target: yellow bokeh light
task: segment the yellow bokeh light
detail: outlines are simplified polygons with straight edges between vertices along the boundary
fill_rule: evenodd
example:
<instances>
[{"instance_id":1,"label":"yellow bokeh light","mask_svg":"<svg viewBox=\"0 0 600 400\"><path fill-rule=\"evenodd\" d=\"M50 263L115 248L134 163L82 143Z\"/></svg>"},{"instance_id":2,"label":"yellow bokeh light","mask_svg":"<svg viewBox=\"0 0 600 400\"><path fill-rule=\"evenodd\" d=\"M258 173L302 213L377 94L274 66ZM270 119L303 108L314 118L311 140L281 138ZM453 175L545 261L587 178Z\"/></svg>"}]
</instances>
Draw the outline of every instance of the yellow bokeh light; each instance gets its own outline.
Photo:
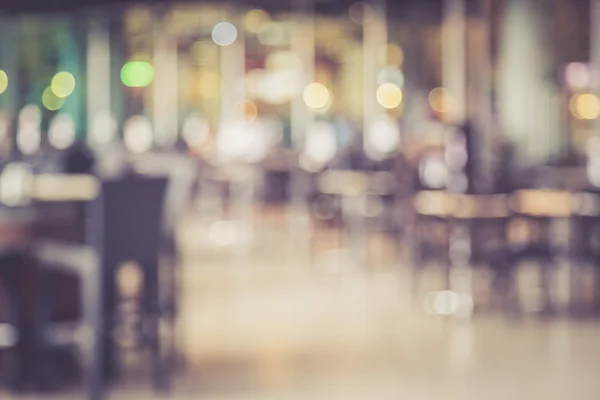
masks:
<instances>
[{"instance_id":1,"label":"yellow bokeh light","mask_svg":"<svg viewBox=\"0 0 600 400\"><path fill-rule=\"evenodd\" d=\"M379 58L381 63L387 66L401 67L404 61L404 54L402 48L395 44L387 44L379 50Z\"/></svg>"},{"instance_id":2,"label":"yellow bokeh light","mask_svg":"<svg viewBox=\"0 0 600 400\"><path fill-rule=\"evenodd\" d=\"M385 108L389 109L393 109L397 107L402 103L403 95L402 90L396 85L392 83L384 83L378 88L377 93L377 99L380 105Z\"/></svg>"},{"instance_id":3,"label":"yellow bokeh light","mask_svg":"<svg viewBox=\"0 0 600 400\"><path fill-rule=\"evenodd\" d=\"M55 111L59 109L63 106L65 102L65 98L56 96L54 92L51 87L47 87L42 94L42 103L44 107L51 111Z\"/></svg>"},{"instance_id":4,"label":"yellow bokeh light","mask_svg":"<svg viewBox=\"0 0 600 400\"><path fill-rule=\"evenodd\" d=\"M258 116L258 109L256 103L250 100L244 100L236 103L235 108L243 114L246 121L255 121Z\"/></svg>"},{"instance_id":5,"label":"yellow bokeh light","mask_svg":"<svg viewBox=\"0 0 600 400\"><path fill-rule=\"evenodd\" d=\"M326 86L320 83L315 82L306 86L303 93L303 98L305 102L309 107L313 109L318 110L325 108L331 101L331 96L330 92Z\"/></svg>"},{"instance_id":6,"label":"yellow bokeh light","mask_svg":"<svg viewBox=\"0 0 600 400\"><path fill-rule=\"evenodd\" d=\"M270 15L266 11L259 9L255 9L248 12L244 17L243 22L245 27L247 31L254 34L258 34L263 32L267 29L268 23L271 19Z\"/></svg>"},{"instance_id":7,"label":"yellow bokeh light","mask_svg":"<svg viewBox=\"0 0 600 400\"><path fill-rule=\"evenodd\" d=\"M570 110L575 117L579 119L592 120L597 119L600 115L600 99L596 95L587 93L588 94L580 94L572 96L570 100L569 105Z\"/></svg>"},{"instance_id":8,"label":"yellow bokeh light","mask_svg":"<svg viewBox=\"0 0 600 400\"><path fill-rule=\"evenodd\" d=\"M75 87L75 79L71 73L67 72L58 72L52 79L50 87L54 95L60 98L64 98L70 95L74 91Z\"/></svg>"},{"instance_id":9,"label":"yellow bokeh light","mask_svg":"<svg viewBox=\"0 0 600 400\"><path fill-rule=\"evenodd\" d=\"M452 96L448 89L441 87L439 87L432 90L429 95L429 104L432 109L436 112L441 113L445 113L449 111L452 107Z\"/></svg>"},{"instance_id":10,"label":"yellow bokeh light","mask_svg":"<svg viewBox=\"0 0 600 400\"><path fill-rule=\"evenodd\" d=\"M208 72L201 75L198 82L198 88L200 95L205 98L213 99L219 97L220 92L221 88L220 89L221 80L219 74L213 73Z\"/></svg>"},{"instance_id":11,"label":"yellow bokeh light","mask_svg":"<svg viewBox=\"0 0 600 400\"><path fill-rule=\"evenodd\" d=\"M0 94L1 94L7 89L8 85L8 77L5 71L1 70L0 71Z\"/></svg>"}]
</instances>

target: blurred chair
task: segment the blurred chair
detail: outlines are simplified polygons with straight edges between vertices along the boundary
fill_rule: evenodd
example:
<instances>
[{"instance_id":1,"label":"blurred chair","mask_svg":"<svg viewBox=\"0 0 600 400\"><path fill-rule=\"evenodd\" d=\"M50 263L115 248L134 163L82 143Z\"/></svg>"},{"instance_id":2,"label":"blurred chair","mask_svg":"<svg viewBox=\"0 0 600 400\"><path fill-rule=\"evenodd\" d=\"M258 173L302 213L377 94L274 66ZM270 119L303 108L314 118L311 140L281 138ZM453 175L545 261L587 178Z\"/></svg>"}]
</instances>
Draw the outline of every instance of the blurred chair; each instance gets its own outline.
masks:
<instances>
[{"instance_id":1,"label":"blurred chair","mask_svg":"<svg viewBox=\"0 0 600 400\"><path fill-rule=\"evenodd\" d=\"M103 332L102 291L101 282L102 274L97 253L91 246L85 246L61 242L41 241L36 244L32 251L34 258L42 269L40 287L41 291L38 304L37 333L38 357L41 363L40 373L46 375L52 367L45 364L47 360L46 353L50 348L63 347L75 347L81 358L83 372L84 392L85 399L92 400L99 400L103 398L102 361ZM80 321L74 322L51 323L51 308L52 298L49 285L49 271L59 271L79 278L81 282L81 314ZM47 375L42 377L47 380Z\"/></svg>"},{"instance_id":2,"label":"blurred chair","mask_svg":"<svg viewBox=\"0 0 600 400\"><path fill-rule=\"evenodd\" d=\"M121 179L102 182L100 196L86 204L85 221L85 242L88 247L67 247L63 244L43 244L36 247L34 253L43 264L54 266L59 265L61 271L78 272L81 279L84 310L83 317L84 325L78 323L70 329L55 326L49 322L50 292L42 293L40 305L40 326L40 332L48 332L40 340L44 352L50 346L63 340L67 343L89 343L89 327L102 325L102 329L96 329L100 341L92 347L86 345L87 352L94 351L93 355L84 357L85 369L90 393L99 386L98 379L116 377L116 346L113 338L120 322L117 313L120 300L116 277L119 267L125 263L132 262L138 266L143 278L143 290L138 299L140 323L137 327L141 345L151 351L152 381L156 389L166 389L168 380L161 350L159 319L161 315L159 304L159 259L164 223L164 206L168 178L134 175ZM101 275L89 278L94 275L89 247L96 251ZM102 349L102 360L96 359L98 349ZM101 316L95 316L100 306Z\"/></svg>"},{"instance_id":3,"label":"blurred chair","mask_svg":"<svg viewBox=\"0 0 600 400\"><path fill-rule=\"evenodd\" d=\"M132 262L138 265L143 276L143 290L140 303L141 318L140 335L143 347L148 347L151 353L152 381L156 389L165 389L168 382L167 371L164 366L161 348L159 319L161 315L159 281L159 259L164 227L164 210L168 179L159 177L132 176L124 179L104 182L100 199L100 210L92 215L92 220L87 223L103 234L98 240L104 273L106 325L107 361L108 371L114 373L115 361L115 348L111 344L111 334L118 323L115 318L115 314L118 298L115 279L118 267L127 262Z\"/></svg>"},{"instance_id":4,"label":"blurred chair","mask_svg":"<svg viewBox=\"0 0 600 400\"><path fill-rule=\"evenodd\" d=\"M24 330L22 326L23 319L21 314L22 306L20 293L22 273L21 269L24 259L24 253L16 249L4 249L0 255L0 280L2 284L0 300L0 307L4 313L4 320L0 325L0 350L6 350L5 357L9 359L4 366L8 371L6 382L12 389L18 389L24 382L24 365L25 357L24 353L26 344L23 340L23 336Z\"/></svg>"}]
</instances>

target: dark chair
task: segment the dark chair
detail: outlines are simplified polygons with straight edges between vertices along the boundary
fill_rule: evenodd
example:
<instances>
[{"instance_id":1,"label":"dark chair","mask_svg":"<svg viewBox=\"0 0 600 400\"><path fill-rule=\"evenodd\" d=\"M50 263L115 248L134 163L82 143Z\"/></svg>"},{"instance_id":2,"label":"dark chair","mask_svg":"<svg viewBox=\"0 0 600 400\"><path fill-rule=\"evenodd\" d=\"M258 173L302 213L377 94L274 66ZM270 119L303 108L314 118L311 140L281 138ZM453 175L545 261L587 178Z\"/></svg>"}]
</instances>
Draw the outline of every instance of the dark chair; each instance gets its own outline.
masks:
<instances>
[{"instance_id":1,"label":"dark chair","mask_svg":"<svg viewBox=\"0 0 600 400\"><path fill-rule=\"evenodd\" d=\"M104 396L102 374L102 366L103 358L102 354L104 325L102 307L103 297L101 282L102 272L97 253L93 247L54 241L40 241L33 247L32 252L34 258L41 268L40 294L37 310L38 314L36 331L37 357L42 364L38 369L40 374L39 379L47 379L51 366L45 364L47 360L46 354L50 348L64 347L76 349L81 359L83 374L84 398L88 400L101 400ZM80 301L81 309L79 321L73 322L51 323L51 285L46 284L50 279L49 271L58 271L80 278L82 297Z\"/></svg>"},{"instance_id":2,"label":"dark chair","mask_svg":"<svg viewBox=\"0 0 600 400\"><path fill-rule=\"evenodd\" d=\"M116 283L116 274L120 265L126 262L135 262L143 273L144 285L139 303L141 321L139 334L142 346L151 350L152 381L156 389L165 389L168 382L161 352L159 325L160 310L159 305L159 255L163 229L163 213L167 179L134 175L118 180L103 182L100 196L86 205L85 238L85 251L77 247L69 248L62 244L66 260L60 259L56 262L51 258L61 256L60 252L48 249L58 248L58 244L38 246L34 253L44 265L67 266L66 270L79 275L82 285L83 321L90 321L90 315L95 315L93 322L71 326L70 332L76 332L75 336L64 332L70 330L49 322L50 293L41 293L39 332L51 332L39 338L42 354L49 347L61 342L74 343L72 339L89 341L89 326L102 326L96 330L99 336L90 350L90 346L84 347L86 353L102 351L102 359L97 359L95 354L84 358L90 399L98 399L96 393L101 388L102 378L109 379L116 376L116 347L112 337L119 323L116 313L120 299ZM96 278L89 279L95 272L84 265L87 249L92 249L97 255L100 273ZM100 316L96 316L98 306L100 304ZM87 333L82 335L82 325Z\"/></svg>"},{"instance_id":3,"label":"dark chair","mask_svg":"<svg viewBox=\"0 0 600 400\"><path fill-rule=\"evenodd\" d=\"M110 338L111 333L117 324L115 314L118 297L115 280L117 269L123 262L135 262L141 269L144 279L144 288L141 301L142 330L141 335L142 343L151 350L152 380L156 389L164 389L167 384L166 370L163 370L159 325L160 312L159 269L159 255L162 241L164 210L168 178L133 176L121 180L104 182L103 186L99 210L88 223L102 235L98 240L104 274L106 326L105 334L106 352L106 364L109 373L114 373L115 361L115 349Z\"/></svg>"}]
</instances>

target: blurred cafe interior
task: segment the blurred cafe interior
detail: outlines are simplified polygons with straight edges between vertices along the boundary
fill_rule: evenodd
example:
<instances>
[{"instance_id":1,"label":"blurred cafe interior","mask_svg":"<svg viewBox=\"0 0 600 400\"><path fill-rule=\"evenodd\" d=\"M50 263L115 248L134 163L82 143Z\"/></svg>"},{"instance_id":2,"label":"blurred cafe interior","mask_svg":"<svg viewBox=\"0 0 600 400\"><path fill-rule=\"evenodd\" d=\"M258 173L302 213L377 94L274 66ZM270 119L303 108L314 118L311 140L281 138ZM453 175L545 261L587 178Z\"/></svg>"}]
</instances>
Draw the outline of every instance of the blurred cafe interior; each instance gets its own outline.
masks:
<instances>
[{"instance_id":1,"label":"blurred cafe interior","mask_svg":"<svg viewBox=\"0 0 600 400\"><path fill-rule=\"evenodd\" d=\"M600 113L600 0L224 0L220 1L4 0L0 2L0 399L352 400L381 399L449 400L454 399L595 400L600 393Z\"/></svg>"}]
</instances>

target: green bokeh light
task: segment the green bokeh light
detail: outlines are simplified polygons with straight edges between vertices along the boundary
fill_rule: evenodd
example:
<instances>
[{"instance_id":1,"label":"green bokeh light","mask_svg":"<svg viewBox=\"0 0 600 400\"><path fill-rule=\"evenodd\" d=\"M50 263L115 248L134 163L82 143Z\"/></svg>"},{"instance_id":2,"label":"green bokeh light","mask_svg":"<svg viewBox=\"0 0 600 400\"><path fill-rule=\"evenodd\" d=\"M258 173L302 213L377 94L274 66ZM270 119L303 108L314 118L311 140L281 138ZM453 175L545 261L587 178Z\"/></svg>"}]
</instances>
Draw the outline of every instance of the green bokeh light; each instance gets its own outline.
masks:
<instances>
[{"instance_id":1,"label":"green bokeh light","mask_svg":"<svg viewBox=\"0 0 600 400\"><path fill-rule=\"evenodd\" d=\"M42 94L42 103L44 107L51 111L54 111L59 109L63 106L65 102L65 98L62 98L55 95L51 87L47 87Z\"/></svg>"},{"instance_id":2,"label":"green bokeh light","mask_svg":"<svg viewBox=\"0 0 600 400\"><path fill-rule=\"evenodd\" d=\"M0 94L4 92L7 89L8 85L8 77L5 71L1 70L0 71Z\"/></svg>"},{"instance_id":3,"label":"green bokeh light","mask_svg":"<svg viewBox=\"0 0 600 400\"><path fill-rule=\"evenodd\" d=\"M125 64L121 70L121 74L120 74L123 84L129 87L145 87L152 83L154 76L154 67L150 63L143 61L130 61Z\"/></svg>"}]
</instances>

